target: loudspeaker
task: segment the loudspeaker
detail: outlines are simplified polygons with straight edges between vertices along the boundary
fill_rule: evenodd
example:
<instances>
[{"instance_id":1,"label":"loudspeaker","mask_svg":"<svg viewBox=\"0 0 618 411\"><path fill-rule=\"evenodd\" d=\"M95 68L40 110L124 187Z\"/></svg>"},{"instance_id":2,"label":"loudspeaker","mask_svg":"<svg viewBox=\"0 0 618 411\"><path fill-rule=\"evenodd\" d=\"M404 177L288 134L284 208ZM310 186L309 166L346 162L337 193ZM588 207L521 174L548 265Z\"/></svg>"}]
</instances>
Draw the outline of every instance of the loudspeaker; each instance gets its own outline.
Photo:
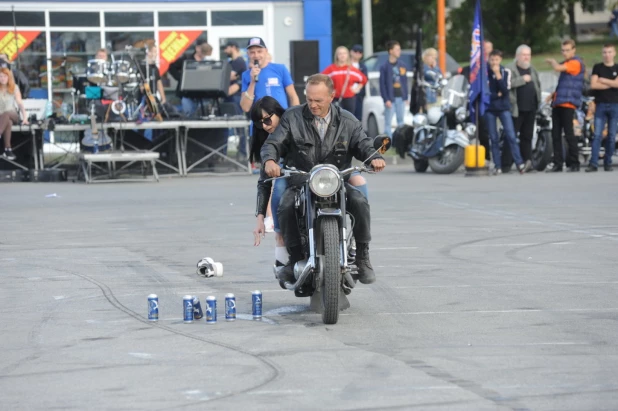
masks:
<instances>
[{"instance_id":1,"label":"loudspeaker","mask_svg":"<svg viewBox=\"0 0 618 411\"><path fill-rule=\"evenodd\" d=\"M295 83L294 86L296 92L299 98L300 105L306 103L305 86L305 84L301 84Z\"/></svg>"},{"instance_id":2,"label":"loudspeaker","mask_svg":"<svg viewBox=\"0 0 618 411\"><path fill-rule=\"evenodd\" d=\"M183 71L181 79L180 91L187 97L204 98L215 98L227 96L230 83L231 65L226 61L193 61L185 60L183 66Z\"/></svg>"},{"instance_id":3,"label":"loudspeaker","mask_svg":"<svg viewBox=\"0 0 618 411\"><path fill-rule=\"evenodd\" d=\"M290 53L291 75L296 85L304 85L304 78L320 72L319 67L319 44L317 40L311 40L309 41L290 41Z\"/></svg>"}]
</instances>

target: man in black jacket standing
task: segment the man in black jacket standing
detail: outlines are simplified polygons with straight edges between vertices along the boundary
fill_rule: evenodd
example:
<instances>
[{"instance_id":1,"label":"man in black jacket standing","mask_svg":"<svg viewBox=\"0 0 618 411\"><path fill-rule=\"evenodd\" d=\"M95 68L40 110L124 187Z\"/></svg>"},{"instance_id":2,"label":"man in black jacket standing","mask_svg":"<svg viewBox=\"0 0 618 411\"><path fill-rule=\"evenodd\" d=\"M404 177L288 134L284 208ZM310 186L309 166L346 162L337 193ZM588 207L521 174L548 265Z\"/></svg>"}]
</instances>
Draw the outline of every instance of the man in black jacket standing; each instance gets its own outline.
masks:
<instances>
[{"instance_id":1,"label":"man in black jacket standing","mask_svg":"<svg viewBox=\"0 0 618 411\"><path fill-rule=\"evenodd\" d=\"M310 171L316 164L334 164L341 170L350 167L352 156L363 162L373 155L371 165L375 171L383 171L386 162L379 154L375 155L371 140L365 133L360 122L349 113L332 104L334 96L334 86L329 76L316 74L307 79L306 92L307 103L288 109L281 118L280 124L274 133L269 136L261 150L261 157L265 172L270 177L280 176L279 158L283 156L285 164L303 171ZM356 263L358 268L360 283L369 284L375 282L375 275L369 259L370 225L370 209L367 200L363 194L351 186L347 186L347 206L355 221L353 230L357 245ZM295 192L294 182L290 181L289 186L281 198L278 215L281 231L290 255L290 261L279 273L279 280L283 282L294 282L293 268L295 263L303 259L300 235L296 221L294 204ZM345 155L335 155L335 149L345 149Z\"/></svg>"}]
</instances>

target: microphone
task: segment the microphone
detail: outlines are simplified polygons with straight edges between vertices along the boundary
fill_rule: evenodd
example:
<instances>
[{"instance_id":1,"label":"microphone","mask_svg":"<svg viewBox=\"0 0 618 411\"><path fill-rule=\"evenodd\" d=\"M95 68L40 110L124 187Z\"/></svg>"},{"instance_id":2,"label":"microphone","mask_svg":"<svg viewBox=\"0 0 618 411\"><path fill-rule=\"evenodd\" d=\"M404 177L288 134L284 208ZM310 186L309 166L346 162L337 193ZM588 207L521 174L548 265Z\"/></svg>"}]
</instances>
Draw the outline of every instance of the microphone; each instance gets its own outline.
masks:
<instances>
[{"instance_id":1,"label":"microphone","mask_svg":"<svg viewBox=\"0 0 618 411\"><path fill-rule=\"evenodd\" d=\"M259 62L258 60L254 60L254 66L258 66L259 68ZM256 75L255 78L255 82L258 82L259 78L259 75Z\"/></svg>"}]
</instances>

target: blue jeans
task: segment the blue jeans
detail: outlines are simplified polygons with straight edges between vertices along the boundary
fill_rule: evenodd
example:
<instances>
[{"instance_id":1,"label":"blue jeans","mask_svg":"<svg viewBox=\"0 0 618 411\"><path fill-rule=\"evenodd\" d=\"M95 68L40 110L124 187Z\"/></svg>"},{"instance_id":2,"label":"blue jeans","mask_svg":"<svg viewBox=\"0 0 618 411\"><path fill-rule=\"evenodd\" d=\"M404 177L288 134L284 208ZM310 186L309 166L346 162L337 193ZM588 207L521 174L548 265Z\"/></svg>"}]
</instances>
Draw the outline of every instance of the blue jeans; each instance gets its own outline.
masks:
<instances>
[{"instance_id":1,"label":"blue jeans","mask_svg":"<svg viewBox=\"0 0 618 411\"><path fill-rule=\"evenodd\" d=\"M611 38L612 34L617 37L618 37L618 21L614 20L613 22L612 20L611 27L610 36Z\"/></svg>"},{"instance_id":2,"label":"blue jeans","mask_svg":"<svg viewBox=\"0 0 618 411\"><path fill-rule=\"evenodd\" d=\"M282 179L278 179L274 181L274 185L271 198L271 212L273 217L274 231L280 233L281 231L278 220L277 216L277 212L279 207L280 200L288 186L288 181L284 178Z\"/></svg>"},{"instance_id":3,"label":"blue jeans","mask_svg":"<svg viewBox=\"0 0 618 411\"><path fill-rule=\"evenodd\" d=\"M594 135L594 139L592 143L592 150L589 164L591 166L598 167L598 160L602 138L602 134L606 123L608 124L608 135L605 141L605 150L604 165L608 166L612 164L612 158L615 147L616 134L618 123L618 103L599 103L596 108L594 122L594 126L595 130Z\"/></svg>"},{"instance_id":4,"label":"blue jeans","mask_svg":"<svg viewBox=\"0 0 618 411\"><path fill-rule=\"evenodd\" d=\"M496 169L501 169L501 152L499 144L499 136L497 128L497 120L499 118L505 132L505 137L510 147L513 158L517 166L523 164L519 146L517 143L515 131L510 111L495 111L497 112L486 111L485 116L484 115L491 142L491 146L492 158Z\"/></svg>"},{"instance_id":5,"label":"blue jeans","mask_svg":"<svg viewBox=\"0 0 618 411\"><path fill-rule=\"evenodd\" d=\"M397 126L404 124L404 100L400 97L395 97L394 101L392 101L392 106L389 108L385 106L384 116L385 120L385 133L390 137L392 137L392 130L391 126L392 118L395 111L397 122Z\"/></svg>"},{"instance_id":6,"label":"blue jeans","mask_svg":"<svg viewBox=\"0 0 618 411\"><path fill-rule=\"evenodd\" d=\"M182 112L185 118L197 118L202 116L202 109L199 104L199 99L193 99L185 97L181 97ZM204 113L206 116L210 114L207 111L209 100L203 98L202 103L204 109Z\"/></svg>"}]
</instances>

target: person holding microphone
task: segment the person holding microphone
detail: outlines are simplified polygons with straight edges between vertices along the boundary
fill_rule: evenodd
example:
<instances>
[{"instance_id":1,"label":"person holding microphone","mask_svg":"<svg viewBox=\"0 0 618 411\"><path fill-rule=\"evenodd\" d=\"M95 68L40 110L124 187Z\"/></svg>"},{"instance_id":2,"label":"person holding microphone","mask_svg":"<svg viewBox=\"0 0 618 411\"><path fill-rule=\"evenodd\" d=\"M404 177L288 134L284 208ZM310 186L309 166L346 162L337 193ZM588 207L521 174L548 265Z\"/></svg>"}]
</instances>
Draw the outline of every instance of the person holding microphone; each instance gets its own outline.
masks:
<instances>
[{"instance_id":1,"label":"person holding microphone","mask_svg":"<svg viewBox=\"0 0 618 411\"><path fill-rule=\"evenodd\" d=\"M256 37L250 39L247 46L247 51L251 68L242 74L242 83L241 90L242 94L240 104L244 112L250 112L253 102L267 96L275 98L284 109L300 104L298 96L294 88L294 84L289 71L283 64L278 64L270 62L268 51L262 38Z\"/></svg>"}]
</instances>

